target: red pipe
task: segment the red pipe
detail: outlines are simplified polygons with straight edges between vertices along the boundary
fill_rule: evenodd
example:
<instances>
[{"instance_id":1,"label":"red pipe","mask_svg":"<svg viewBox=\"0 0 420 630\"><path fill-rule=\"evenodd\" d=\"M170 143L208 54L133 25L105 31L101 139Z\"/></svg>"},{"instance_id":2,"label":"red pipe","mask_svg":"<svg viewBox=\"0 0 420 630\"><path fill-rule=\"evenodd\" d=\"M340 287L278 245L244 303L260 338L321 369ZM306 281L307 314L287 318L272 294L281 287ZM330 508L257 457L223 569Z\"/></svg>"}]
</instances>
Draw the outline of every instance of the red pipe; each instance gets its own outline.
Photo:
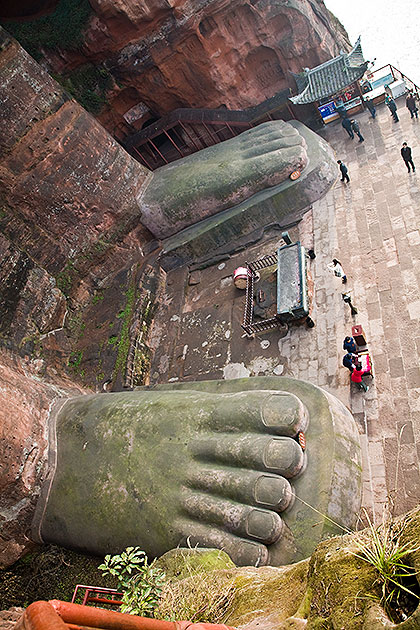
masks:
<instances>
[{"instance_id":1,"label":"red pipe","mask_svg":"<svg viewBox=\"0 0 420 630\"><path fill-rule=\"evenodd\" d=\"M22 616L17 622L15 626L15 630L68 630L67 626L50 603L45 601L38 601L29 605Z\"/></svg>"},{"instance_id":2,"label":"red pipe","mask_svg":"<svg viewBox=\"0 0 420 630\"><path fill-rule=\"evenodd\" d=\"M87 626L93 628L100 628L106 630L220 630L234 630L223 624L195 624L189 621L172 622L136 616L117 612L54 600L51 600L50 603L61 617L64 622L77 626ZM48 627L35 630L55 630L57 629Z\"/></svg>"},{"instance_id":3,"label":"red pipe","mask_svg":"<svg viewBox=\"0 0 420 630\"><path fill-rule=\"evenodd\" d=\"M174 622L170 622L141 617L126 614L102 609L74 604L57 600L50 600L51 604L60 616L64 622L79 625L112 630L175 630L175 626Z\"/></svg>"}]
</instances>

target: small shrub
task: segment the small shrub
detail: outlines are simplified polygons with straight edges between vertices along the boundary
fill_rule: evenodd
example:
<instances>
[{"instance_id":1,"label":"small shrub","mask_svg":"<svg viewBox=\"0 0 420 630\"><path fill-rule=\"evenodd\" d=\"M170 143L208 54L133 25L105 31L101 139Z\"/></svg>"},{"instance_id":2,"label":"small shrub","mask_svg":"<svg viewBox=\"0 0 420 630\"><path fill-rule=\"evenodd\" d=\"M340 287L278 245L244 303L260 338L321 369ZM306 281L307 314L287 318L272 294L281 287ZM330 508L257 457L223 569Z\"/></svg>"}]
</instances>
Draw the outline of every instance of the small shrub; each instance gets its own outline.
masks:
<instances>
[{"instance_id":1,"label":"small shrub","mask_svg":"<svg viewBox=\"0 0 420 630\"><path fill-rule=\"evenodd\" d=\"M158 603L165 580L165 572L155 567L155 561L149 564L146 554L138 547L129 547L119 555L107 555L103 563L98 568L102 571L104 576L109 575L114 576L118 581L117 588L123 592L121 612L148 617L153 617Z\"/></svg>"}]
</instances>

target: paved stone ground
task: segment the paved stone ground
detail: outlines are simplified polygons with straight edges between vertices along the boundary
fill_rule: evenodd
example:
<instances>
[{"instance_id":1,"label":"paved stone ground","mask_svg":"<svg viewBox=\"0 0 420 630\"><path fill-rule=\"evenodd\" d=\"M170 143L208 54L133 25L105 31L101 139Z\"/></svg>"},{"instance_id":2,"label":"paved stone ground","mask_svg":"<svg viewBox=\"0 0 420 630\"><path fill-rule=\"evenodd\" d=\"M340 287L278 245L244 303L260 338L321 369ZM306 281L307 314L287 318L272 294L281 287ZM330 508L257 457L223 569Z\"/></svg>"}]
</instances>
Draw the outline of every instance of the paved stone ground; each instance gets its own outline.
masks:
<instances>
[{"instance_id":1,"label":"paved stone ground","mask_svg":"<svg viewBox=\"0 0 420 630\"><path fill-rule=\"evenodd\" d=\"M180 269L168 274L165 301L156 319L152 342L154 352L150 382L184 381L270 374L287 375L313 382L339 397L353 411L361 436L364 472L363 504L378 523L391 500L392 511L397 514L409 509L420 502L420 475L418 462L420 451L420 373L419 368L420 320L420 239L418 222L420 202L420 122L412 121L400 98L399 109L401 123L393 123L385 105L379 108L377 119L373 121L366 112L358 116L366 141L362 143L350 139L338 123L326 128L323 134L349 168L351 183L346 185L338 181L325 198L318 202L291 233L293 239L299 238L306 247L314 247L317 257L308 264L314 283L313 317L316 327L294 326L284 338L275 330L250 340L242 337L241 323L243 315L244 294L233 287L232 276L235 267L273 251L282 243L279 233L270 234L266 240L218 265L196 272ZM354 323L362 324L374 362L375 378L366 394L350 387L348 370L342 366L342 342ZM326 269L333 257L340 259L349 278L348 288L359 313L353 319L349 308L342 299L343 284ZM413 148L414 162L419 162L419 174L408 174L399 152L404 140Z\"/></svg>"}]
</instances>

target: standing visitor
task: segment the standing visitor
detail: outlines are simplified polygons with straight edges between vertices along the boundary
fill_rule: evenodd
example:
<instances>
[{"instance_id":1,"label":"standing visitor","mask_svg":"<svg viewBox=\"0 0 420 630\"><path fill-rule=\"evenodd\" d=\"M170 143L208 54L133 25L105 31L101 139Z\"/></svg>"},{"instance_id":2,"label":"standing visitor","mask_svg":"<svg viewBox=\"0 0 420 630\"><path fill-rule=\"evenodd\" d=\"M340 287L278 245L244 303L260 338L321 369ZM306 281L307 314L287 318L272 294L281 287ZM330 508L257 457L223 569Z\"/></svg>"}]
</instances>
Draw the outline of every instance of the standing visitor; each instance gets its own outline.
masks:
<instances>
[{"instance_id":1,"label":"standing visitor","mask_svg":"<svg viewBox=\"0 0 420 630\"><path fill-rule=\"evenodd\" d=\"M372 101L367 99L364 100L366 106L370 113L372 118L375 119L376 115L376 109Z\"/></svg>"},{"instance_id":2,"label":"standing visitor","mask_svg":"<svg viewBox=\"0 0 420 630\"><path fill-rule=\"evenodd\" d=\"M351 122L352 129L355 134L359 137L359 142L363 142L364 141L364 137L362 135L360 131L360 127L358 122L354 119L352 119Z\"/></svg>"},{"instance_id":3,"label":"standing visitor","mask_svg":"<svg viewBox=\"0 0 420 630\"><path fill-rule=\"evenodd\" d=\"M401 155L407 167L409 174L410 172L410 164L412 168L413 173L414 171L415 173L415 166L412 159L412 154L410 146L409 148L406 142L404 142L402 147L401 150Z\"/></svg>"},{"instance_id":4,"label":"standing visitor","mask_svg":"<svg viewBox=\"0 0 420 630\"><path fill-rule=\"evenodd\" d=\"M389 96L386 96L385 101L385 102L389 109L393 118L394 122L398 122L399 120L397 113L397 106L393 98Z\"/></svg>"},{"instance_id":5,"label":"standing visitor","mask_svg":"<svg viewBox=\"0 0 420 630\"><path fill-rule=\"evenodd\" d=\"M341 173L341 181L344 182L344 181L349 182L350 180L348 173L348 169L344 163L340 160L338 160L337 163L339 164L339 168Z\"/></svg>"},{"instance_id":6,"label":"standing visitor","mask_svg":"<svg viewBox=\"0 0 420 630\"><path fill-rule=\"evenodd\" d=\"M332 262L327 265L327 268L334 273L335 276L341 278L343 284L347 284L347 277L340 262L336 259L333 259Z\"/></svg>"},{"instance_id":7,"label":"standing visitor","mask_svg":"<svg viewBox=\"0 0 420 630\"><path fill-rule=\"evenodd\" d=\"M357 357L353 354L349 352L348 352L343 358L342 362L344 367L346 367L352 373L354 369L354 362Z\"/></svg>"},{"instance_id":8,"label":"standing visitor","mask_svg":"<svg viewBox=\"0 0 420 630\"><path fill-rule=\"evenodd\" d=\"M411 91L407 96L406 99L406 106L409 110L411 115L412 120L414 117L418 118L418 109L416 103L415 97Z\"/></svg>"},{"instance_id":9,"label":"standing visitor","mask_svg":"<svg viewBox=\"0 0 420 630\"><path fill-rule=\"evenodd\" d=\"M351 299L351 295L349 291L347 292L342 294L343 301L347 304L348 304L351 310L351 315L354 316L358 314L358 310L357 309L353 304Z\"/></svg>"},{"instance_id":10,"label":"standing visitor","mask_svg":"<svg viewBox=\"0 0 420 630\"><path fill-rule=\"evenodd\" d=\"M348 134L351 139L354 139L354 135L351 122L349 118L348 117L344 117L342 121L342 127L346 130Z\"/></svg>"}]
</instances>

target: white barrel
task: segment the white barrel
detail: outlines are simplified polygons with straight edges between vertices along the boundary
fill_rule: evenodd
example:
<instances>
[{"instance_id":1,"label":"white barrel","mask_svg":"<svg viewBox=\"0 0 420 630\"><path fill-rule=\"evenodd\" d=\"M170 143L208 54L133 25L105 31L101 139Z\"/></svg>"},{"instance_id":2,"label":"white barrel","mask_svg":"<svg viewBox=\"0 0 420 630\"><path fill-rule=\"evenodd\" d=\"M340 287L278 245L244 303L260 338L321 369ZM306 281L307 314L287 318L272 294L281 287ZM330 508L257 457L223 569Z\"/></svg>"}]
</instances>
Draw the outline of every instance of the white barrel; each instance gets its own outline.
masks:
<instances>
[{"instance_id":1,"label":"white barrel","mask_svg":"<svg viewBox=\"0 0 420 630\"><path fill-rule=\"evenodd\" d=\"M243 290L246 289L248 276L250 276L252 272L248 268L244 267L238 267L234 272L233 280L236 287Z\"/></svg>"}]
</instances>

